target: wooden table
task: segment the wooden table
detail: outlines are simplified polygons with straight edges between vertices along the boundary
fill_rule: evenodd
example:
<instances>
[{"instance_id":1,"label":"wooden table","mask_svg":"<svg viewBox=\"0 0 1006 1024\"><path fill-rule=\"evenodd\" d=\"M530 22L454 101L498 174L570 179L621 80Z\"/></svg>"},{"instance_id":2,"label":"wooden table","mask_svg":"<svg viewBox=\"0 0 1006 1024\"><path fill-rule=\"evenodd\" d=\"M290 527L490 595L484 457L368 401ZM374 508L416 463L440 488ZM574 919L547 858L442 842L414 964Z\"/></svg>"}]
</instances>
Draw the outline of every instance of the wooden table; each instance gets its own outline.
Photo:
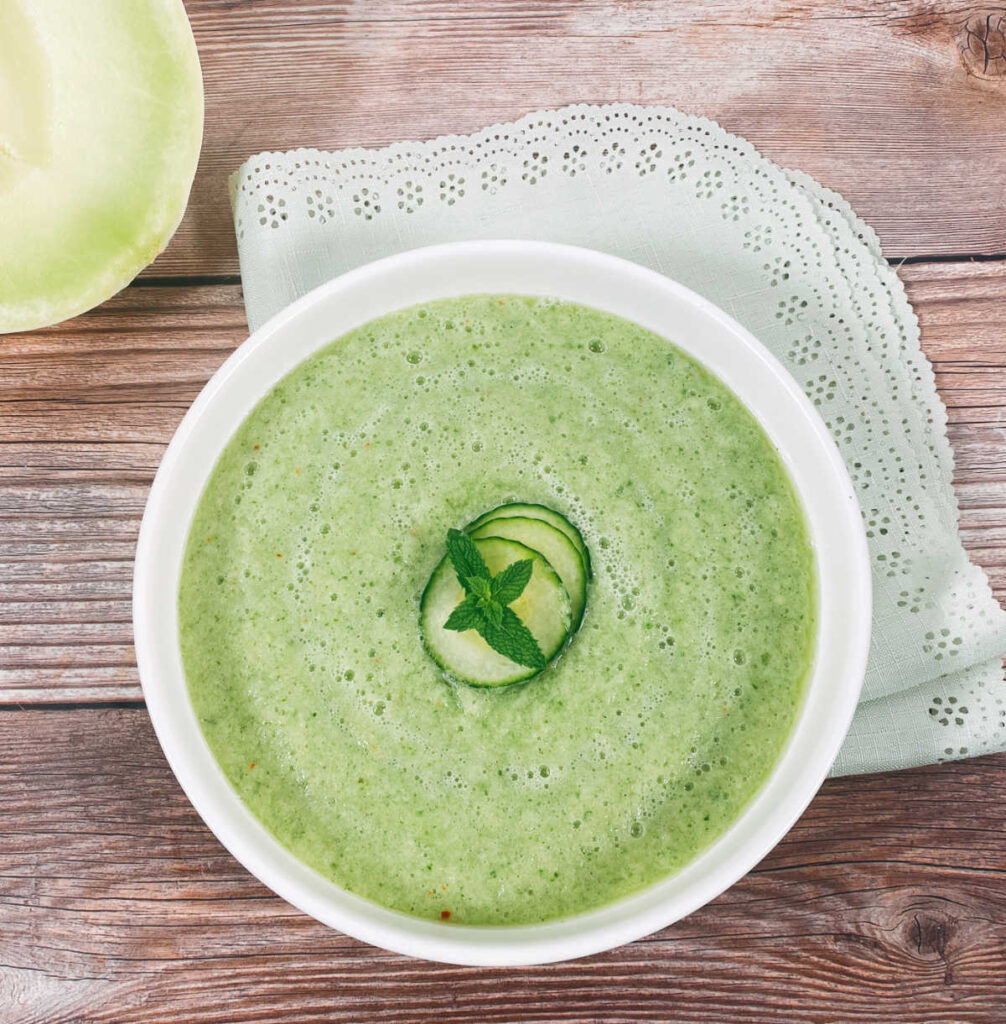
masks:
<instances>
[{"instance_id":1,"label":"wooden table","mask_svg":"<svg viewBox=\"0 0 1006 1024\"><path fill-rule=\"evenodd\" d=\"M784 165L800 167L842 193L877 228L910 293L950 416L965 544L989 572L1001 600L1006 583L1006 10L946 0L783 0L762 4L739 0L530 0L323 2L319 0L189 0L206 79L207 117L203 156L188 215L172 246L139 280L102 308L56 328L0 341L0 1022L639 1021L1006 1022L1006 756L828 783L787 839L740 884L688 919L639 943L579 962L510 972L436 966L383 953L320 926L273 896L234 862L196 817L163 761L141 700L130 644L130 561L146 493L164 447L191 400L246 332L225 177L250 152L299 144L333 148L467 131L538 108L582 100L664 102L717 119Z\"/></svg>"}]
</instances>

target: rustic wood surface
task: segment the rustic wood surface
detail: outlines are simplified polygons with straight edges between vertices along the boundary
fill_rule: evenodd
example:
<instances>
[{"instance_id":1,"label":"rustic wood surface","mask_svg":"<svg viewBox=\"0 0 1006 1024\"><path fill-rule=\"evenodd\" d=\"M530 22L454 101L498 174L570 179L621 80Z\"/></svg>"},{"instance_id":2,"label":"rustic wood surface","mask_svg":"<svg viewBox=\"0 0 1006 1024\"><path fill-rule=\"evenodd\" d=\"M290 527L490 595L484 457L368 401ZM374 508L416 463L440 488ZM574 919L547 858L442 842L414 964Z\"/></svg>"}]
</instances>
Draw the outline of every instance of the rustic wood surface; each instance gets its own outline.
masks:
<instances>
[{"instance_id":1,"label":"rustic wood surface","mask_svg":"<svg viewBox=\"0 0 1006 1024\"><path fill-rule=\"evenodd\" d=\"M87 712L44 710L0 714L0 803L13 819L3 838L0 998L15 999L18 1022L187 1022L414 1021L531 1022L560 1021L861 1021L865 1024L1002 1021L1006 910L1002 806L1006 798L1006 772L996 759L829 783L791 834L743 881L690 918L641 942L579 962L517 971L472 969L427 964L374 950L302 916L250 878L218 845L177 788L142 709L94 709Z\"/></svg>"},{"instance_id":2,"label":"rustic wood surface","mask_svg":"<svg viewBox=\"0 0 1006 1024\"><path fill-rule=\"evenodd\" d=\"M271 895L232 860L193 813L162 758L142 706L131 645L130 594L133 549L147 489L170 435L204 382L246 333L226 195L226 175L251 151L295 145L373 145L473 128L572 101L664 102L714 117L784 164L801 167L845 194L876 227L911 296L949 413L964 542L1006 597L1006 9L941 0L785 0L757 5L740 0L456 0L337 2L318 0L187 0L203 61L207 92L206 143L189 213L175 241L142 279L102 308L57 328L0 338L0 1023L5 1024L287 1021L509 1021L896 1022L938 1024L1006 1023L1006 756L828 783L790 835L754 872L708 907L650 939L578 963L507 972L433 966L372 949L316 924Z\"/></svg>"},{"instance_id":3,"label":"rustic wood surface","mask_svg":"<svg viewBox=\"0 0 1006 1024\"><path fill-rule=\"evenodd\" d=\"M203 60L207 94L206 138L190 211L177 243L149 271L154 275L235 273L237 265L226 197L226 177L250 153L303 146L332 149L467 132L538 109L577 102L670 103L744 135L778 163L801 168L842 193L880 233L891 256L1001 252L1006 244L1006 151L1002 130L1002 97L1006 82L1003 9L947 0L633 0L328 0L186 0Z\"/></svg>"},{"instance_id":4,"label":"rustic wood surface","mask_svg":"<svg viewBox=\"0 0 1006 1024\"><path fill-rule=\"evenodd\" d=\"M8 337L0 345L0 522L0 701L28 703L140 699L131 643L131 559L148 488L167 442L196 394L247 332L239 285L143 285L130 287L100 309L54 328ZM935 366L939 388L948 407L964 542L989 573L998 598L1006 598L1006 293L1006 260L992 262L908 264L899 270L921 321L925 347Z\"/></svg>"}]
</instances>

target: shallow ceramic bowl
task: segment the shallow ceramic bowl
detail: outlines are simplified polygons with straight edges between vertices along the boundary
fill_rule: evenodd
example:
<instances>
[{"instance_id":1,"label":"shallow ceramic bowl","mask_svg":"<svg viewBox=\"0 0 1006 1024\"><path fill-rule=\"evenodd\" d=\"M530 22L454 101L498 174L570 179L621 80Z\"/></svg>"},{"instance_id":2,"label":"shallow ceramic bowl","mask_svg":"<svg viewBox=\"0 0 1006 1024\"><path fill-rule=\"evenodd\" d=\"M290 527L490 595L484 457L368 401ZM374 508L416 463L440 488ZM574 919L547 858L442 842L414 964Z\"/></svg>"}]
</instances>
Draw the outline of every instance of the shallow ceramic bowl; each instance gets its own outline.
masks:
<instances>
[{"instance_id":1,"label":"shallow ceramic bowl","mask_svg":"<svg viewBox=\"0 0 1006 1024\"><path fill-rule=\"evenodd\" d=\"M366 941L408 955L461 964L504 966L547 962L589 955L641 937L676 921L715 897L759 862L793 824L820 786L842 743L860 692L870 636L871 594L869 563L860 512L845 466L825 426L794 380L755 338L720 309L673 281L638 265L589 250L535 242L487 241L436 246L390 257L337 277L288 307L251 336L221 367L191 407L171 442L153 484L139 536L134 583L135 644L142 685L152 722L170 765L191 802L222 843L243 865L283 898L324 923ZM200 494L224 446L253 407L281 377L318 349L362 323L415 303L472 293L503 293L548 296L576 301L624 317L662 335L702 362L739 396L765 428L787 466L806 513L815 556L819 591L814 667L796 725L769 779L729 830L684 869L628 898L566 919L515 927L473 927L416 919L348 893L298 860L260 824L232 789L205 742L187 693L178 640L177 592L187 534Z\"/></svg>"}]
</instances>

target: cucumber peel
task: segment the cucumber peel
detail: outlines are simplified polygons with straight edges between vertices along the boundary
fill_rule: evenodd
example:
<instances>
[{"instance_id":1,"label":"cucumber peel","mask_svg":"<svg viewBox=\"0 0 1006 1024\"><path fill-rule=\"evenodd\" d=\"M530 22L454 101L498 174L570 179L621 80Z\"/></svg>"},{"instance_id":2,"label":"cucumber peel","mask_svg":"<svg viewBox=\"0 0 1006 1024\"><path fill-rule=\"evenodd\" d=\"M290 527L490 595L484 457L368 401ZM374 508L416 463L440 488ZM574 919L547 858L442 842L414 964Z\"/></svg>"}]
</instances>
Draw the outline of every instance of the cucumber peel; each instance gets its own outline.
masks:
<instances>
[{"instance_id":1,"label":"cucumber peel","mask_svg":"<svg viewBox=\"0 0 1006 1024\"><path fill-rule=\"evenodd\" d=\"M466 532L472 534L489 521L510 518L527 518L541 520L566 535L576 548L580 556L588 579L592 576L590 556L588 549L579 530L568 518L548 507L540 504L513 502L501 505L485 513L474 520L466 527Z\"/></svg>"},{"instance_id":2,"label":"cucumber peel","mask_svg":"<svg viewBox=\"0 0 1006 1024\"><path fill-rule=\"evenodd\" d=\"M535 551L545 558L556 572L570 596L571 608L571 632L575 632L582 618L586 600L587 572L578 549L567 533L561 531L543 519L514 516L492 519L469 531L473 539L496 537L516 541Z\"/></svg>"},{"instance_id":3,"label":"cucumber peel","mask_svg":"<svg viewBox=\"0 0 1006 1024\"><path fill-rule=\"evenodd\" d=\"M420 626L426 651L450 678L478 687L502 686L530 679L546 668L578 629L584 614L589 576L589 554L579 530L562 515L544 506L527 503L509 503L480 516L462 531L448 530L447 553L432 574L420 602Z\"/></svg>"},{"instance_id":4,"label":"cucumber peel","mask_svg":"<svg viewBox=\"0 0 1006 1024\"><path fill-rule=\"evenodd\" d=\"M491 647L475 629L460 631L446 626L447 621L466 598L466 592L449 557L444 557L432 574L420 601L420 626L426 650L446 674L461 682L480 687L503 686L529 679L543 671L541 667L522 665ZM515 541L499 538L486 538L473 541L492 576L497 576L513 563L528 559L532 564L530 578L520 594L508 608L532 634L546 663L556 656L568 639L572 620L569 594L555 571L542 555Z\"/></svg>"}]
</instances>

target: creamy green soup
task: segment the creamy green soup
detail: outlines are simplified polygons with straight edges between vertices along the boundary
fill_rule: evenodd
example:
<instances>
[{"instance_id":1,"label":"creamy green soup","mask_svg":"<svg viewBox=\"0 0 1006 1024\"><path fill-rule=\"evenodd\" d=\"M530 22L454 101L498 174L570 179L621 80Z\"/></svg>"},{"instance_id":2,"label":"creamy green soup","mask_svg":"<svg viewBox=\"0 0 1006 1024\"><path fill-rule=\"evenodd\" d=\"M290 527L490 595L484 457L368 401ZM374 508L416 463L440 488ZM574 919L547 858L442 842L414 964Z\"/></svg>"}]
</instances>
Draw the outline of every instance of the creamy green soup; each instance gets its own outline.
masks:
<instances>
[{"instance_id":1,"label":"creamy green soup","mask_svg":"<svg viewBox=\"0 0 1006 1024\"><path fill-rule=\"evenodd\" d=\"M179 593L181 647L189 688L205 737L234 787L255 815L297 856L348 890L411 915L468 924L534 923L602 905L656 881L686 864L731 824L768 775L791 729L812 659L815 574L803 516L783 466L763 430L727 388L685 353L635 324L573 303L485 295L430 303L382 318L348 334L304 362L268 393L229 442L202 496L189 537ZM418 628L419 596L444 553L445 533L510 500L547 504L579 527L594 563L582 626L556 663L526 683L485 690L450 682L427 654Z\"/></svg>"}]
</instances>

